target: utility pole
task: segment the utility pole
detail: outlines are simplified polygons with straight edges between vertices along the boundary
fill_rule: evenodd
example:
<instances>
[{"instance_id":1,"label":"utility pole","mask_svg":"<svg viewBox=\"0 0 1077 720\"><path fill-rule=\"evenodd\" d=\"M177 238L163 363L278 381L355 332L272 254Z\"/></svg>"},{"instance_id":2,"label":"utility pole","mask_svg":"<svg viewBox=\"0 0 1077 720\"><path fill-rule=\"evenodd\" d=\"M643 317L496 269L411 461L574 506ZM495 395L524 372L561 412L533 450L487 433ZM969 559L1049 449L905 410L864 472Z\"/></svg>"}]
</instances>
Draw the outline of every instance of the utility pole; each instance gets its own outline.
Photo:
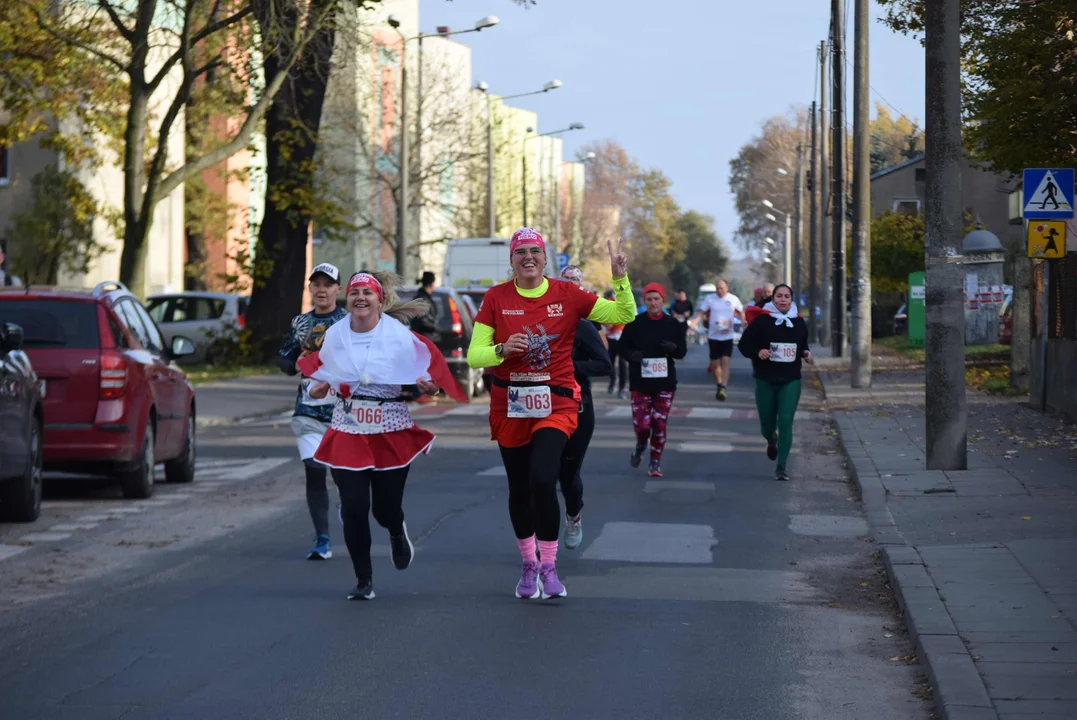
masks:
<instances>
[{"instance_id":1,"label":"utility pole","mask_svg":"<svg viewBox=\"0 0 1077 720\"><path fill-rule=\"evenodd\" d=\"M960 61L960 0L934 0L926 3L925 18L926 50L926 122L925 275L926 327L925 341L926 361L925 397L927 469L967 470L967 411L965 390L963 281L961 180L960 163L962 155Z\"/></svg>"},{"instance_id":2,"label":"utility pole","mask_svg":"<svg viewBox=\"0 0 1077 720\"><path fill-rule=\"evenodd\" d=\"M408 217L410 195L409 188L410 161L409 156L409 142L407 120L408 105L407 100L408 95L405 53L407 43L402 38L401 61L401 104L399 165L400 195L397 205L397 237L395 259L396 273L402 277L407 279L407 255Z\"/></svg>"},{"instance_id":3,"label":"utility pole","mask_svg":"<svg viewBox=\"0 0 1077 720\"><path fill-rule=\"evenodd\" d=\"M829 151L829 95L828 62L827 41L820 43L820 173L818 187L820 206L820 258L819 262L820 272L820 338L823 343L830 344L832 294L831 277L828 267L831 252L830 227L827 220L829 213L830 174L829 169L830 158Z\"/></svg>"},{"instance_id":4,"label":"utility pole","mask_svg":"<svg viewBox=\"0 0 1077 720\"><path fill-rule=\"evenodd\" d=\"M813 101L811 107L811 151L808 190L810 194L809 225L810 238L809 243L809 285L808 289L809 307L809 326L813 343L818 343L819 331L819 324L816 318L816 310L819 301L818 292L818 202L817 198L818 180L817 104Z\"/></svg>"},{"instance_id":5,"label":"utility pole","mask_svg":"<svg viewBox=\"0 0 1077 720\"><path fill-rule=\"evenodd\" d=\"M799 300L804 289L802 283L802 217L803 209L802 205L803 179L804 174L803 167L803 154L804 148L802 144L798 144L796 151L796 174L794 180L793 246L792 250L793 276L794 298Z\"/></svg>"},{"instance_id":6,"label":"utility pole","mask_svg":"<svg viewBox=\"0 0 1077 720\"><path fill-rule=\"evenodd\" d=\"M833 30L832 47L833 110L831 120L833 139L833 174L831 191L833 204L832 233L832 279L833 285L831 338L833 356L840 357L845 354L846 310L845 263L845 181L844 169L845 151L844 118L843 112L845 87L844 82L844 0L832 0L832 26Z\"/></svg>"},{"instance_id":7,"label":"utility pole","mask_svg":"<svg viewBox=\"0 0 1077 720\"><path fill-rule=\"evenodd\" d=\"M486 97L487 113L487 126L486 130L487 140L487 176L488 228L488 237L496 238L496 213L494 179L494 160L492 124L493 120L492 111L492 98L488 93Z\"/></svg>"},{"instance_id":8,"label":"utility pole","mask_svg":"<svg viewBox=\"0 0 1077 720\"><path fill-rule=\"evenodd\" d=\"M853 388L870 387L872 382L871 254L870 239L871 208L870 187L869 74L869 33L868 0L855 0L854 61L854 184L853 193L854 233L852 251L852 321L851 384Z\"/></svg>"}]
</instances>

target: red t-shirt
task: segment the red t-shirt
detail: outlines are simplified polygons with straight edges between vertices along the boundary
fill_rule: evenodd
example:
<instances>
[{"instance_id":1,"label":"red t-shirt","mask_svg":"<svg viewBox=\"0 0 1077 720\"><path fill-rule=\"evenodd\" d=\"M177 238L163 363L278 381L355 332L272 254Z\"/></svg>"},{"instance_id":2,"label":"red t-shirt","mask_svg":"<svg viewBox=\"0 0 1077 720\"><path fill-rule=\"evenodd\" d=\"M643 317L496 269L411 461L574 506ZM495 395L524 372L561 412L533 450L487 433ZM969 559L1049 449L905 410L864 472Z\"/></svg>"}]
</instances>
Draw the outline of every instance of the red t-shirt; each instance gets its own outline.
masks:
<instances>
[{"instance_id":1,"label":"red t-shirt","mask_svg":"<svg viewBox=\"0 0 1077 720\"><path fill-rule=\"evenodd\" d=\"M578 399L579 390L574 378L572 352L577 323L593 310L598 297L567 281L549 279L547 291L540 297L528 298L520 295L513 281L498 285L487 291L475 321L494 328L494 343L504 343L513 333L525 333L528 337L531 347L527 353L507 358L493 370L496 377L509 382L537 383L573 389ZM507 389L495 385L491 390L491 416L507 416ZM553 413L578 413L578 401L554 394L551 399Z\"/></svg>"}]
</instances>

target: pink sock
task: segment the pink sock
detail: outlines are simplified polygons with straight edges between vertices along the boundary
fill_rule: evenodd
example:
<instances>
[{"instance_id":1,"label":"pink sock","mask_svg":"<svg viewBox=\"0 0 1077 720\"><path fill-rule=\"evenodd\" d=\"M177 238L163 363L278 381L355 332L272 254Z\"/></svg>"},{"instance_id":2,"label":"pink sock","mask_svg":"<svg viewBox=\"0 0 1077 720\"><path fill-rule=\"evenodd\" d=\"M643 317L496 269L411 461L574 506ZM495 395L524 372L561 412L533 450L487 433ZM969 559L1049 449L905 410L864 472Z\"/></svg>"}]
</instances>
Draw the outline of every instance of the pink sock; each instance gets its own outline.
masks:
<instances>
[{"instance_id":1,"label":"pink sock","mask_svg":"<svg viewBox=\"0 0 1077 720\"><path fill-rule=\"evenodd\" d=\"M541 562L544 564L555 564L558 547L558 541L538 541L539 550Z\"/></svg>"},{"instance_id":2,"label":"pink sock","mask_svg":"<svg viewBox=\"0 0 1077 720\"><path fill-rule=\"evenodd\" d=\"M536 558L536 540L534 535L531 536L523 539L516 539L524 562L535 562Z\"/></svg>"}]
</instances>

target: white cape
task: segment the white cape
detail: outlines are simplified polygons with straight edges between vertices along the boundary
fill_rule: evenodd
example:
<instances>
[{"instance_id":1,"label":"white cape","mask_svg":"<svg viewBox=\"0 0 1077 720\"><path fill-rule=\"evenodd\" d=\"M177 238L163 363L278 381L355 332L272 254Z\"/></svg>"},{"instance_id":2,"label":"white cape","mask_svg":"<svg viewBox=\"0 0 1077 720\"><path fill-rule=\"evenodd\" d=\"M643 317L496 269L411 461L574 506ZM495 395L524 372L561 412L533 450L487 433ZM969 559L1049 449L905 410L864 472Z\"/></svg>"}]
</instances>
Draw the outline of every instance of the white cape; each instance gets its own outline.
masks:
<instances>
[{"instance_id":1,"label":"white cape","mask_svg":"<svg viewBox=\"0 0 1077 720\"><path fill-rule=\"evenodd\" d=\"M350 324L347 318L336 323L327 330L318 356L322 364L312 376L314 380L328 383L336 389L345 384L352 385L412 385L419 379L428 379L431 356L429 349L407 326L387 315L383 315L374 330L368 356L360 357L352 349Z\"/></svg>"}]
</instances>

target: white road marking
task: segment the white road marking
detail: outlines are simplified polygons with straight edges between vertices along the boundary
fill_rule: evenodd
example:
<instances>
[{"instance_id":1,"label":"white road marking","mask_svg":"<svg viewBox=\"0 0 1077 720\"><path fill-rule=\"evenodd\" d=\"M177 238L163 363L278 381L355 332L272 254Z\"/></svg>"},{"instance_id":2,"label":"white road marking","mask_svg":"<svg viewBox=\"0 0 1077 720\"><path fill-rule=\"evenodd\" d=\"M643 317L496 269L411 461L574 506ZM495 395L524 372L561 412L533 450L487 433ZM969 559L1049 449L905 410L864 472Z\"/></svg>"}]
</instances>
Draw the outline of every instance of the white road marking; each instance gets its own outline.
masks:
<instances>
[{"instance_id":1,"label":"white road marking","mask_svg":"<svg viewBox=\"0 0 1077 720\"><path fill-rule=\"evenodd\" d=\"M106 508L105 512L109 514L136 514L144 512L144 508L140 507L120 507L116 508Z\"/></svg>"},{"instance_id":2,"label":"white road marking","mask_svg":"<svg viewBox=\"0 0 1077 720\"><path fill-rule=\"evenodd\" d=\"M81 523L102 522L111 519L109 515L101 514L89 514L77 517L76 521Z\"/></svg>"},{"instance_id":3,"label":"white road marking","mask_svg":"<svg viewBox=\"0 0 1077 720\"><path fill-rule=\"evenodd\" d=\"M681 452L694 453L730 453L734 451L733 445L729 443L717 442L683 442L676 445L676 449Z\"/></svg>"},{"instance_id":4,"label":"white road marking","mask_svg":"<svg viewBox=\"0 0 1077 720\"><path fill-rule=\"evenodd\" d=\"M694 431L692 435L707 437L727 437L732 438L745 436L743 434L734 432L716 431Z\"/></svg>"},{"instance_id":5,"label":"white road marking","mask_svg":"<svg viewBox=\"0 0 1077 720\"><path fill-rule=\"evenodd\" d=\"M64 523L55 525L49 528L49 532L68 532L93 529L99 526L99 523Z\"/></svg>"},{"instance_id":6,"label":"white road marking","mask_svg":"<svg viewBox=\"0 0 1077 720\"><path fill-rule=\"evenodd\" d=\"M443 416L483 416L488 415L490 411L489 406L485 405L471 404L464 404L442 413Z\"/></svg>"},{"instance_id":7,"label":"white road marking","mask_svg":"<svg viewBox=\"0 0 1077 720\"><path fill-rule=\"evenodd\" d=\"M855 537L867 534L868 528L866 521L862 517L852 516L826 515L790 515L789 529L794 533L800 535L824 537Z\"/></svg>"},{"instance_id":8,"label":"white road marking","mask_svg":"<svg viewBox=\"0 0 1077 720\"><path fill-rule=\"evenodd\" d=\"M20 538L20 542L57 542L67 539L71 537L70 533L53 533L44 531L40 532L29 533Z\"/></svg>"},{"instance_id":9,"label":"white road marking","mask_svg":"<svg viewBox=\"0 0 1077 720\"><path fill-rule=\"evenodd\" d=\"M623 522L611 522L605 524L597 537L582 555L583 559L643 563L696 564L710 564L712 560L712 549L717 543L711 525Z\"/></svg>"},{"instance_id":10,"label":"white road marking","mask_svg":"<svg viewBox=\"0 0 1077 720\"><path fill-rule=\"evenodd\" d=\"M731 419L733 414L733 409L729 408L694 407L689 412L687 417L691 419Z\"/></svg>"},{"instance_id":11,"label":"white road marking","mask_svg":"<svg viewBox=\"0 0 1077 720\"><path fill-rule=\"evenodd\" d=\"M606 418L632 418L632 409L628 406L616 406L609 409L605 414Z\"/></svg>"},{"instance_id":12,"label":"white road marking","mask_svg":"<svg viewBox=\"0 0 1077 720\"><path fill-rule=\"evenodd\" d=\"M478 476L498 476L503 477L507 474L503 466L495 466L482 471L477 473Z\"/></svg>"},{"instance_id":13,"label":"white road marking","mask_svg":"<svg viewBox=\"0 0 1077 720\"><path fill-rule=\"evenodd\" d=\"M4 560L19 554L27 550L28 546L0 545L0 561Z\"/></svg>"},{"instance_id":14,"label":"white road marking","mask_svg":"<svg viewBox=\"0 0 1077 720\"><path fill-rule=\"evenodd\" d=\"M714 492L715 488L714 483L689 481L663 480L648 480L644 487L644 492L649 493L656 493L668 490L696 490L708 492Z\"/></svg>"}]
</instances>

